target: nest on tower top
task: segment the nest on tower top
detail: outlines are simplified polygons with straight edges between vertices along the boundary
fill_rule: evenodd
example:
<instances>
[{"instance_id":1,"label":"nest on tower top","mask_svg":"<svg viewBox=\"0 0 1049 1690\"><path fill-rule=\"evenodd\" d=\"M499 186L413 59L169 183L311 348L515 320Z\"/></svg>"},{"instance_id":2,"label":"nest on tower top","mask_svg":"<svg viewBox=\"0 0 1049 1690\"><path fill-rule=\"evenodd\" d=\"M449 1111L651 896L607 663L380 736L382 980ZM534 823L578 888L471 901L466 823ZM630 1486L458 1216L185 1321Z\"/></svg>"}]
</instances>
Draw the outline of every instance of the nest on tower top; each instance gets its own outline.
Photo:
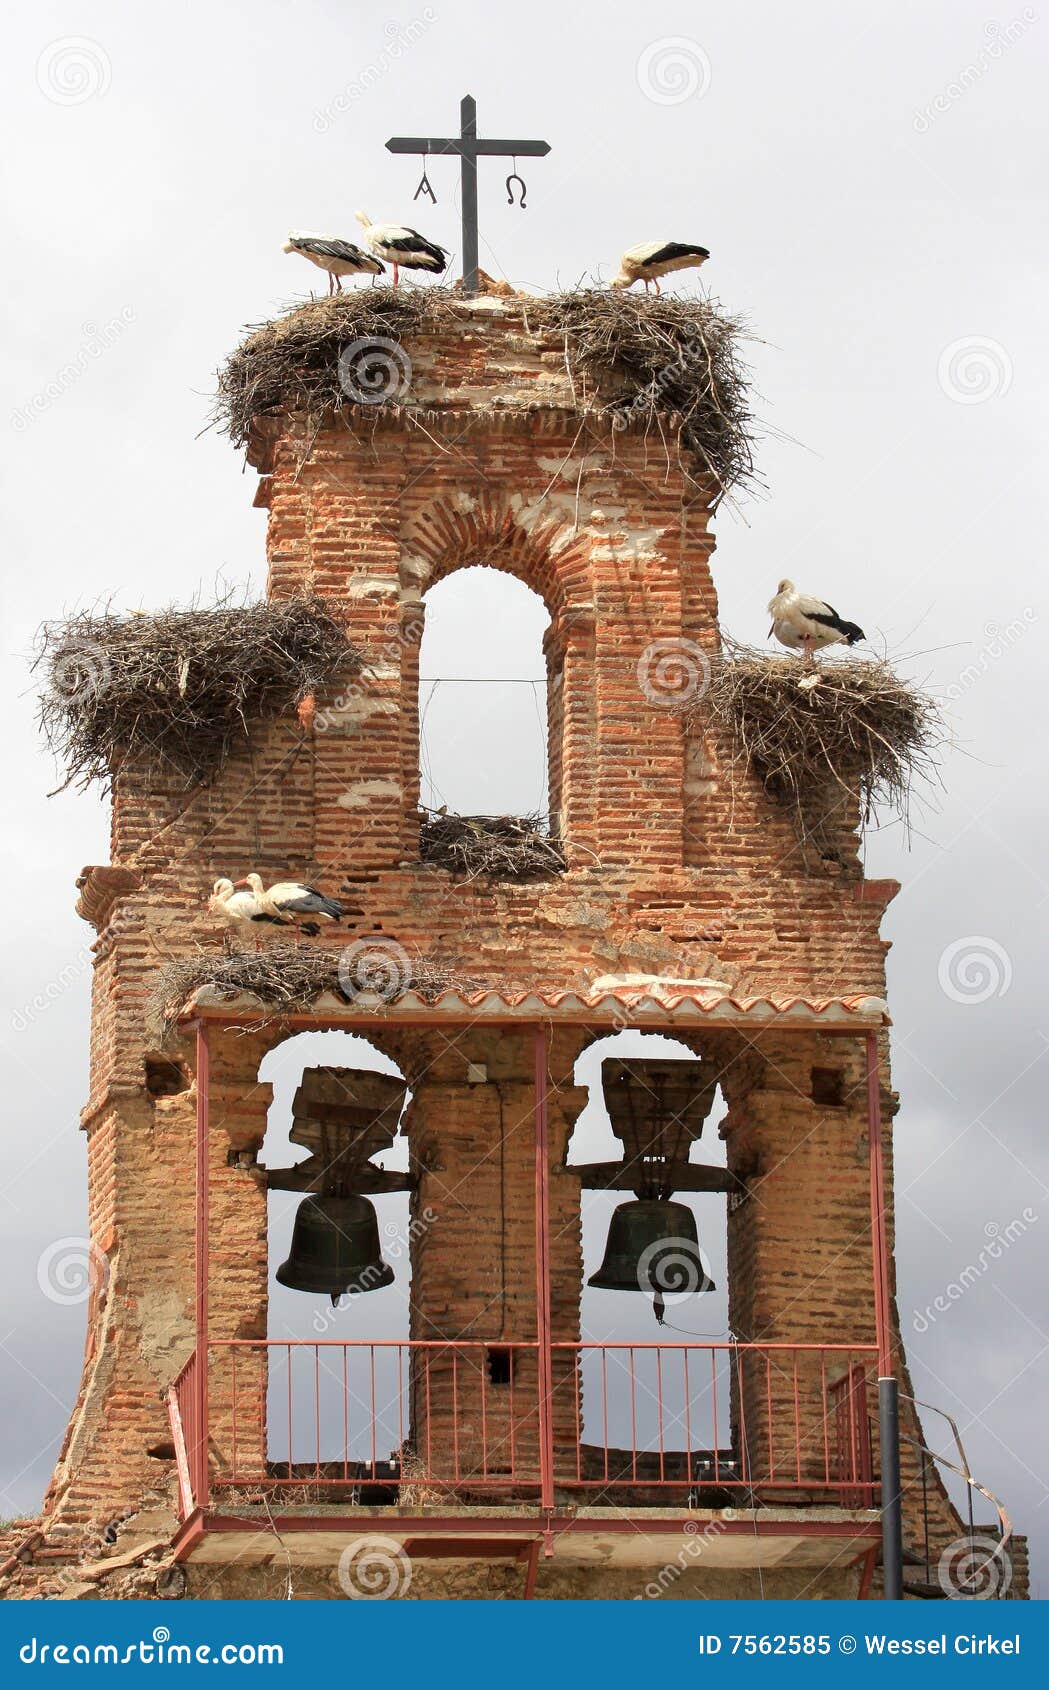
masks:
<instances>
[{"instance_id":1,"label":"nest on tower top","mask_svg":"<svg viewBox=\"0 0 1049 1690\"><path fill-rule=\"evenodd\" d=\"M567 867L565 843L542 830L546 818L535 816L470 816L426 811L420 827L420 854L422 861L445 868L468 878L483 877L507 881L528 881L564 873Z\"/></svg>"},{"instance_id":2,"label":"nest on tower top","mask_svg":"<svg viewBox=\"0 0 1049 1690\"><path fill-rule=\"evenodd\" d=\"M96 779L107 785L129 759L141 777L191 787L215 774L237 744L246 741L250 723L293 709L314 692L358 673L364 663L329 601L306 597L244 605L224 601L212 607L168 608L152 614L83 612L43 626L35 665L45 678L38 715L49 745L66 769L64 786L84 787Z\"/></svg>"},{"instance_id":3,"label":"nest on tower top","mask_svg":"<svg viewBox=\"0 0 1049 1690\"><path fill-rule=\"evenodd\" d=\"M207 987L231 1002L242 994L250 994L260 1001L260 1025L288 1014L307 1012L322 994L330 994L344 1002L378 1010L410 990L431 1003L447 991L467 992L483 989L481 982L455 974L448 966L423 956L411 956L399 945L375 936L351 943L339 952L311 944L274 943L258 951L228 952L201 949L167 963L157 976L147 1006L147 1022L151 1031L166 1039L193 994Z\"/></svg>"},{"instance_id":4,"label":"nest on tower top","mask_svg":"<svg viewBox=\"0 0 1049 1690\"><path fill-rule=\"evenodd\" d=\"M219 372L212 420L240 447L247 445L256 418L298 411L316 427L327 413L354 401L353 382L375 385L374 403L381 404L385 393L396 397L402 386L381 362L383 350L399 349L402 342L424 333L437 333L457 324L452 292L444 287L367 287L304 304L271 321L253 327ZM371 367L355 358L349 373L342 357L369 341L376 346Z\"/></svg>"},{"instance_id":5,"label":"nest on tower top","mask_svg":"<svg viewBox=\"0 0 1049 1690\"><path fill-rule=\"evenodd\" d=\"M672 434L696 473L713 481L720 493L753 480L754 421L749 407L750 377L738 351L746 326L713 301L606 290L577 290L545 297L516 296L478 322L467 318L472 305L446 287L366 287L302 305L270 322L253 327L219 373L213 420L240 446L248 445L255 420L287 412L300 414L316 429L327 416L348 405L414 407L409 349L415 339L464 328L531 339L539 356L555 354L568 373L569 403L577 412L606 414L617 427L657 428L667 444Z\"/></svg>"},{"instance_id":6,"label":"nest on tower top","mask_svg":"<svg viewBox=\"0 0 1049 1690\"><path fill-rule=\"evenodd\" d=\"M580 404L606 411L617 426L657 426L664 417L678 427L680 443L701 473L714 481L721 493L754 480L753 446L755 426L750 407L750 376L738 349L747 329L741 319L723 311L714 300L634 294L624 290L578 290L527 303L527 324L562 338L565 361L574 381L580 380Z\"/></svg>"},{"instance_id":7,"label":"nest on tower top","mask_svg":"<svg viewBox=\"0 0 1049 1690\"><path fill-rule=\"evenodd\" d=\"M916 781L935 784L944 726L934 699L903 679L883 659L846 657L815 662L772 655L727 641L724 655L710 660L709 679L689 716L693 721L705 718L720 726L738 755L758 773L767 791L792 811L802 835L819 835L821 821L842 801L859 804L862 824L866 825L881 805L896 811L906 823L912 789Z\"/></svg>"}]
</instances>

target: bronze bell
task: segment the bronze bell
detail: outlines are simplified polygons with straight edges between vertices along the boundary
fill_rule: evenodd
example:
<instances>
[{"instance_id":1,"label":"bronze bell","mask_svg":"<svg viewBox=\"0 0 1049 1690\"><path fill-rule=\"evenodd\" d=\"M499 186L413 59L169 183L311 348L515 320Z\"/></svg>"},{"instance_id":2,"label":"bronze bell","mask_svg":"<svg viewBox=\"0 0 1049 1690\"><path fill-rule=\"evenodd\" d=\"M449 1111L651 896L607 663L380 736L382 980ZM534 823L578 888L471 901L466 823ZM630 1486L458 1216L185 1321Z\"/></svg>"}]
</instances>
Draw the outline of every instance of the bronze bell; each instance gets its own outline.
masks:
<instances>
[{"instance_id":1,"label":"bronze bell","mask_svg":"<svg viewBox=\"0 0 1049 1690\"><path fill-rule=\"evenodd\" d=\"M310 1293L328 1293L335 1304L343 1293L355 1294L375 1290L393 1283L394 1271L381 1257L377 1216L371 1201L361 1196L307 1195L296 1214L289 1258L277 1269L276 1278L284 1286Z\"/></svg>"},{"instance_id":2,"label":"bronze bell","mask_svg":"<svg viewBox=\"0 0 1049 1690\"><path fill-rule=\"evenodd\" d=\"M662 1198L632 1200L618 1206L612 1214L604 1258L599 1269L587 1280L590 1287L620 1291L652 1293L657 1295L714 1291L715 1286L703 1266L694 1214L686 1205Z\"/></svg>"}]
</instances>

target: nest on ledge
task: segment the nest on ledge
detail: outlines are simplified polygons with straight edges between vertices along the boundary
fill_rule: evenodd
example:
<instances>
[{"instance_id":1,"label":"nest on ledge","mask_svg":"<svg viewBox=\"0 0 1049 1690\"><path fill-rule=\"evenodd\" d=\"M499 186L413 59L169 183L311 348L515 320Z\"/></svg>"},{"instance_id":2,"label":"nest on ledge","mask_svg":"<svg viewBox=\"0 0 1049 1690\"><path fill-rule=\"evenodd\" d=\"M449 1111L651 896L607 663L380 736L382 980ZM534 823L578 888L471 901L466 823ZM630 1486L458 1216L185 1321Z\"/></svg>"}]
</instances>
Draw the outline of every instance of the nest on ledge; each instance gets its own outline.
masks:
<instances>
[{"instance_id":1,"label":"nest on ledge","mask_svg":"<svg viewBox=\"0 0 1049 1690\"><path fill-rule=\"evenodd\" d=\"M545 818L537 816L470 816L425 811L420 829L420 860L471 878L482 876L505 881L525 881L565 873L567 866L565 843L540 830Z\"/></svg>"},{"instance_id":2,"label":"nest on ledge","mask_svg":"<svg viewBox=\"0 0 1049 1690\"><path fill-rule=\"evenodd\" d=\"M168 963L159 973L149 999L146 1021L164 1039L173 1029L183 1005L201 988L209 987L231 1001L244 992L254 995L267 1012L260 1016L260 1023L280 1018L284 1014L307 1011L320 995L330 993L350 1004L366 993L371 1008L377 999L388 1004L410 990L432 1003L446 990L465 992L483 990L483 984L425 956L410 956L398 943L373 935L335 952L312 944L296 945L281 941L260 950L227 952L202 949Z\"/></svg>"},{"instance_id":3,"label":"nest on ledge","mask_svg":"<svg viewBox=\"0 0 1049 1690\"><path fill-rule=\"evenodd\" d=\"M817 663L773 655L726 641L726 654L711 661L709 681L691 716L704 714L722 727L738 753L759 775L767 791L792 811L802 836L819 830L820 818L842 798L859 803L863 826L882 804L896 811L906 823L915 780L935 783L944 728L934 699L899 677L885 660L849 657Z\"/></svg>"},{"instance_id":4,"label":"nest on ledge","mask_svg":"<svg viewBox=\"0 0 1049 1690\"><path fill-rule=\"evenodd\" d=\"M168 781L174 775L187 789L216 773L237 743L246 739L250 723L295 707L315 691L360 672L363 657L350 643L330 601L306 597L238 606L226 600L212 607L170 608L148 615L82 612L43 627L34 668L42 669L46 683L40 699L39 717L47 742L67 771L63 786L84 787L96 779L108 785L123 763L132 758L142 777Z\"/></svg>"}]
</instances>

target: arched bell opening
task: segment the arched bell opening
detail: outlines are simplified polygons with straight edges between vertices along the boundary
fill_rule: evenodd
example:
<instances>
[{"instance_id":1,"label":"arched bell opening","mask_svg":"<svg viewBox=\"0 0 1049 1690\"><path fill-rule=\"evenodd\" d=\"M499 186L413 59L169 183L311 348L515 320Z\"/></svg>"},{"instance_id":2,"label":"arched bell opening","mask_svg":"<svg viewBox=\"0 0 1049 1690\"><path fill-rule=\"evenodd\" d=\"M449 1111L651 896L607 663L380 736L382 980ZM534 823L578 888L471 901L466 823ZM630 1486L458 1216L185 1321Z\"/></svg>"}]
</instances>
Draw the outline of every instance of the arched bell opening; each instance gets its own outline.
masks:
<instances>
[{"instance_id":1,"label":"arched bell opening","mask_svg":"<svg viewBox=\"0 0 1049 1690\"><path fill-rule=\"evenodd\" d=\"M657 1034L626 1032L592 1042L577 1061L574 1080L591 1094L570 1139L566 1166L580 1178L583 1258L580 1316L581 1469L595 1478L648 1480L681 1472L702 1481L719 1446L719 1470L732 1471L732 1383L727 1346L730 1341L726 1147L718 1133L727 1109L720 1083L720 1053Z\"/></svg>"},{"instance_id":2,"label":"arched bell opening","mask_svg":"<svg viewBox=\"0 0 1049 1690\"><path fill-rule=\"evenodd\" d=\"M509 573L480 564L470 564L444 576L425 593L425 615L418 662L419 801L424 817L442 809L456 816L540 817L543 831L560 831L549 819L560 805L560 660L550 636L550 613L541 596Z\"/></svg>"},{"instance_id":3,"label":"arched bell opening","mask_svg":"<svg viewBox=\"0 0 1049 1690\"><path fill-rule=\"evenodd\" d=\"M282 1482L382 1473L395 1480L399 1448L404 1439L408 1357L401 1345L408 1339L412 1235L407 1184L408 1150L401 1124L411 1094L397 1063L365 1039L343 1032L305 1032L276 1045L264 1059L258 1075L274 1087L261 1158L268 1188L269 1244L266 1457L269 1471Z\"/></svg>"}]
</instances>

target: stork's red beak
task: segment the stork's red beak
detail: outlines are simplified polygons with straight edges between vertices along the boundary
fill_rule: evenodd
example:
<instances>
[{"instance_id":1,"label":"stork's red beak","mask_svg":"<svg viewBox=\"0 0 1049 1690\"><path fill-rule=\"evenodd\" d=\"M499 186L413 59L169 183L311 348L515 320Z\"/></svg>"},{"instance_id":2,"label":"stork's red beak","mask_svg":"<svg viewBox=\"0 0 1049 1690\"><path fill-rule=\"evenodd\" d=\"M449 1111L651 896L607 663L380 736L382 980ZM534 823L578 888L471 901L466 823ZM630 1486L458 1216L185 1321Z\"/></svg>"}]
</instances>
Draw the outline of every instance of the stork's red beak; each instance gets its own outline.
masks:
<instances>
[{"instance_id":1,"label":"stork's red beak","mask_svg":"<svg viewBox=\"0 0 1049 1690\"><path fill-rule=\"evenodd\" d=\"M235 888L242 888L247 887L249 883L247 879L241 879L234 882Z\"/></svg>"}]
</instances>

